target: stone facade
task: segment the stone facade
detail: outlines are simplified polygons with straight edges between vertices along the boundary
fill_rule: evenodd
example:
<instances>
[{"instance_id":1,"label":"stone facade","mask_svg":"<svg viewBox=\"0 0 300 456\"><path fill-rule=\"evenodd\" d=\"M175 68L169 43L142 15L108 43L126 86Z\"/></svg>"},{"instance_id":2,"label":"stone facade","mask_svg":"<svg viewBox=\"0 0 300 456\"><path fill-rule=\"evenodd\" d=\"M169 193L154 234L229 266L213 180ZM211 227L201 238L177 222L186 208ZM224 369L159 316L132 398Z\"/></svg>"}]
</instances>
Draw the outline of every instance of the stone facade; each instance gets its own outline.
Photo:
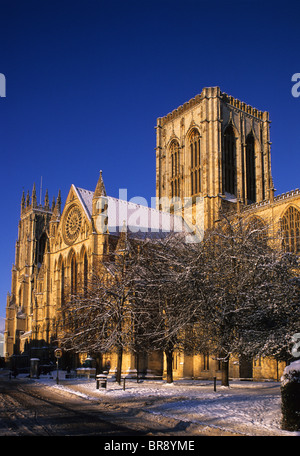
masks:
<instances>
[{"instance_id":1,"label":"stone facade","mask_svg":"<svg viewBox=\"0 0 300 456\"><path fill-rule=\"evenodd\" d=\"M273 239L278 238L279 248L283 247L300 254L300 191L297 189L275 197L271 168L271 150L269 113L255 108L222 92L219 87L203 88L201 93L165 116L157 119L156 133L157 137L156 158L156 187L157 207L163 210L170 208L182 214L190 225L203 225L204 231L213 226L223 212L241 213L250 218L254 217L266 225ZM190 356L181 353L176 355L174 378L189 377L205 377L220 376L218 362L204 355ZM247 369L251 378L279 378L285 365L269 358L253 360ZM230 376L240 377L241 361L233 358L230 364ZM202 201L201 211L197 207L197 200ZM177 202L186 198L191 204ZM284 232L284 245L280 240Z\"/></svg>"},{"instance_id":2,"label":"stone facade","mask_svg":"<svg viewBox=\"0 0 300 456\"><path fill-rule=\"evenodd\" d=\"M55 347L58 333L58 324L62 314L65 289L73 295L84 282L98 259L118 248L118 242L124 226L135 236L157 234L167 227L172 226L181 219L171 214L166 214L162 217L158 210L107 196L101 172L95 190L89 191L72 185L62 212L60 192L50 209L47 193L43 205L37 203L35 185L30 198L29 191L26 198L22 195L18 238L16 245L15 263L12 269L12 287L7 299L5 342L5 356L7 360L14 354L28 353L30 357L33 349L39 350L43 357L46 354L41 347ZM154 354L139 359L139 369L152 375L162 375L162 355ZM127 353L124 357L123 368L128 374L136 373L136 360L134 355ZM111 366L111 373L115 370L116 357L113 353L103 357L103 364ZM72 360L72 365L84 360L84 355L77 360Z\"/></svg>"},{"instance_id":3,"label":"stone facade","mask_svg":"<svg viewBox=\"0 0 300 456\"><path fill-rule=\"evenodd\" d=\"M200 196L204 198L204 223L205 229L211 226L218 217L218 211L222 200L232 201L238 197L241 202L245 204L269 199L273 185L271 173L269 118L268 112L262 112L220 91L219 87L203 88L200 94L164 117L157 119L156 132L157 136L156 159L156 194L158 201L178 197L182 198Z\"/></svg>"},{"instance_id":4,"label":"stone facade","mask_svg":"<svg viewBox=\"0 0 300 456\"><path fill-rule=\"evenodd\" d=\"M204 88L200 94L164 117L157 118L156 134L157 138L156 157L156 209L142 208L127 202L107 197L101 173L94 192L76 187L72 185L62 211L60 193L50 207L47 193L43 205L37 203L35 186L31 195L22 196L18 238L16 245L15 263L12 269L12 287L7 299L5 342L5 357L24 352L30 344L51 345L56 338L57 315L62 303L62 291L66 283L72 290L85 280L96 259L116 247L123 222L124 209L127 214L126 223L130 226L128 214L137 209L147 225L155 224L160 230L162 215L182 218L193 228L209 229L219 217L221 211L241 212L250 217L255 217L267 224L274 233L284 232L284 248L300 253L300 193L298 189L275 197L271 169L269 114L252 107L224 93L217 87ZM210 378L221 375L219 363L206 355L188 356L182 352L174 355L174 378ZM278 379L285 365L270 359L252 360L247 376L255 379L268 378ZM162 354L154 353L139 360L139 370L150 375L164 375L164 360ZM128 353L124 358L123 371L129 374L136 373L136 358ZM241 361L233 358L230 364L230 377L241 377ZM104 356L103 362L109 366L113 372L116 366L116 355ZM197 218L197 200L201 206L200 218ZM111 209L109 214L103 209L108 205ZM183 199L188 199L188 204L179 204Z\"/></svg>"}]
</instances>

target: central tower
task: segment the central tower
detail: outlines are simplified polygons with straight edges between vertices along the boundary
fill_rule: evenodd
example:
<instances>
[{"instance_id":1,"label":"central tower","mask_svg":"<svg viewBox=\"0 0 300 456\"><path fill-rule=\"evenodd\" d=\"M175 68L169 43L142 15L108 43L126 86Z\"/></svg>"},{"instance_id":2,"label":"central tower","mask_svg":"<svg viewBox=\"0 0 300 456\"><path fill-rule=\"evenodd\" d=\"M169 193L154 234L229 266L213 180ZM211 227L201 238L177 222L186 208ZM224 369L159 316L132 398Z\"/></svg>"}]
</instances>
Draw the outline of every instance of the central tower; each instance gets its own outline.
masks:
<instances>
[{"instance_id":1,"label":"central tower","mask_svg":"<svg viewBox=\"0 0 300 456\"><path fill-rule=\"evenodd\" d=\"M156 196L161 209L167 210L160 202L176 198L203 197L204 211L204 225L205 229L211 226L218 217L222 203L227 204L240 202L245 205L272 198L273 186L271 174L269 120L269 114L256 109L222 92L219 87L209 87L202 90L201 94L187 102L164 117L157 118L156 177Z\"/></svg>"}]
</instances>

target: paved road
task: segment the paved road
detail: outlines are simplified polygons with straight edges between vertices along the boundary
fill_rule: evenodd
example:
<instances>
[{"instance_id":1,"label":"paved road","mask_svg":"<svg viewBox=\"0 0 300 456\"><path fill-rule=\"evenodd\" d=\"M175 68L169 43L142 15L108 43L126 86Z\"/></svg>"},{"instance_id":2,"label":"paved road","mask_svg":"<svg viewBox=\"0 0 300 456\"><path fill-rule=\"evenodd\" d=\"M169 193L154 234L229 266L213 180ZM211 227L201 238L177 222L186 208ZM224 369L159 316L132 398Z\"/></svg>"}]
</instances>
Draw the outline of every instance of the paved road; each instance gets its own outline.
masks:
<instances>
[{"instance_id":1,"label":"paved road","mask_svg":"<svg viewBox=\"0 0 300 456\"><path fill-rule=\"evenodd\" d=\"M233 430L202 424L162 416L147 412L146 408L152 405L156 407L169 401L182 401L182 395L170 399L155 397L132 397L120 402L116 399L102 398L91 400L59 388L54 388L27 378L9 379L7 371L0 371L0 436L93 436L109 438L129 436L136 437L163 437L218 436L236 436L240 434Z\"/></svg>"},{"instance_id":2,"label":"paved road","mask_svg":"<svg viewBox=\"0 0 300 456\"><path fill-rule=\"evenodd\" d=\"M43 388L29 379L13 379L9 380L8 377L0 376L0 436L82 436L93 435L110 437L109 436L143 435L145 432L137 431L122 424L112 423L108 416L103 413L95 403L70 395L67 401L64 396L47 388Z\"/></svg>"}]
</instances>

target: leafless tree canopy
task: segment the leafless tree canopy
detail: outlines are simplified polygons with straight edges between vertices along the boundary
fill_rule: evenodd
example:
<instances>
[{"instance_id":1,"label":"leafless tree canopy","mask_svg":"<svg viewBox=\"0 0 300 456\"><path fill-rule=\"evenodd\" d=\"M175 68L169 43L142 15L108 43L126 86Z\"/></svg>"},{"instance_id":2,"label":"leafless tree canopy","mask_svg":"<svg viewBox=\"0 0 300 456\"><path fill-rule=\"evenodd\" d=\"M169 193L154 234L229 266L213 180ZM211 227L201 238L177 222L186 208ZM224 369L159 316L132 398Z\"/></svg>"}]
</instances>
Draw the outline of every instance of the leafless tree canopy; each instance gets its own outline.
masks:
<instances>
[{"instance_id":1,"label":"leafless tree canopy","mask_svg":"<svg viewBox=\"0 0 300 456\"><path fill-rule=\"evenodd\" d=\"M63 310L66 316L61 341L63 346L78 352L98 352L105 353L116 349L121 364L123 350L131 350L137 353L156 349L164 352L167 360L168 381L172 381L172 358L174 350L188 350L194 353L210 352L226 362L230 354L287 356L293 334L299 331L299 305L300 297L298 256L275 248L276 242L270 236L269 229L257 220L250 220L240 217L233 219L223 217L216 228L207 233L201 243L187 244L182 234L172 234L160 239L149 238L142 240L131 239L126 235L116 252L97 265L91 273L84 289L68 299Z\"/></svg>"}]
</instances>

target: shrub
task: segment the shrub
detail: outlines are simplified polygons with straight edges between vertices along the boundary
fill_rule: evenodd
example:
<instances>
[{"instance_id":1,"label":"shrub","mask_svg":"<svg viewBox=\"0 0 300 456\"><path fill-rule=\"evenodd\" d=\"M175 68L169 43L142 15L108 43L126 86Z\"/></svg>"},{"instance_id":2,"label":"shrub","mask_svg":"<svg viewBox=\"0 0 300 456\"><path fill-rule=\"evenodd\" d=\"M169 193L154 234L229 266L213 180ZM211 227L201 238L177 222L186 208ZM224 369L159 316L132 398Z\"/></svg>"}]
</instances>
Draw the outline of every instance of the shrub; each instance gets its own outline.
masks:
<instances>
[{"instance_id":1,"label":"shrub","mask_svg":"<svg viewBox=\"0 0 300 456\"><path fill-rule=\"evenodd\" d=\"M281 407L282 411L282 429L290 431L300 431L300 360L299 360L292 363L284 369L283 375L281 379L281 393L282 403Z\"/></svg>"}]
</instances>

